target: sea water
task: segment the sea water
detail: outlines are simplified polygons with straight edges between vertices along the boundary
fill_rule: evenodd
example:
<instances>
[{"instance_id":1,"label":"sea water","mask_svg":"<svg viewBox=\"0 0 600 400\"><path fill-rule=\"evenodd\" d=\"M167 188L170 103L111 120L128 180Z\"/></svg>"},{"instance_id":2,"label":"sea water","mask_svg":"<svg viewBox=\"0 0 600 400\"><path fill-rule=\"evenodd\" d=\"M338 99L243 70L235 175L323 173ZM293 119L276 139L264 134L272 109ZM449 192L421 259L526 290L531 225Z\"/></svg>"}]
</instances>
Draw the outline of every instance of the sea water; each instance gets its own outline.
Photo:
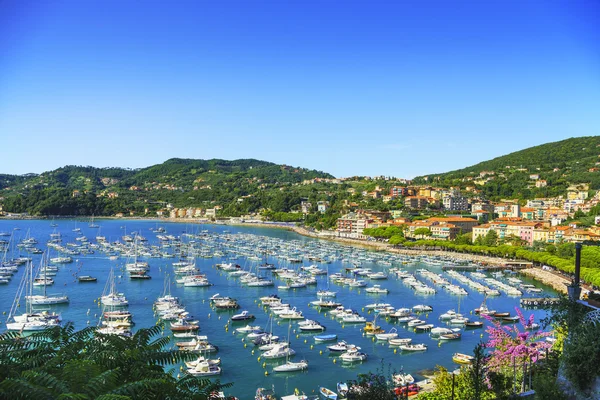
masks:
<instances>
[{"instance_id":1,"label":"sea water","mask_svg":"<svg viewBox=\"0 0 600 400\"><path fill-rule=\"evenodd\" d=\"M189 312L200 321L200 334L208 336L210 342L219 347L219 352L210 356L222 358L222 374L217 379L235 384L225 393L244 399L253 398L257 387L274 388L279 395L292 394L295 389L313 395L320 385L334 389L337 382L354 379L361 373L380 371L404 371L421 380L423 371L430 371L439 365L451 370L459 367L451 361L455 352L471 354L477 344L488 339L484 329L463 330L461 340L439 342L426 333L418 333L404 324L378 317L376 323L387 331L396 327L400 337L412 338L413 343L425 343L428 351L407 353L364 335L362 331L363 324L343 324L329 315L328 311L320 311L308 304L317 299L315 291L328 287L327 275L317 276L318 285L289 290L277 290L277 285L286 284L276 278L274 287L244 287L238 280L215 268L214 264L231 261L214 257L196 259L196 265L214 285L209 287L184 287L171 282L171 294L179 297ZM178 258L149 258L151 280L130 280L124 268L126 257L111 260L106 254L97 251L93 254L73 256L73 263L60 266L53 286L47 288L48 293L62 293L69 296L70 304L51 307L62 314L64 321L72 321L78 329L97 324L102 312L97 300L102 294L111 268L115 269L118 290L126 295L136 328L155 326L157 319L153 311L153 302L163 294L165 273L173 276L173 264ZM229 316L246 309L257 317L251 324L267 328L269 313L260 304L259 297L277 293L284 302L301 310L306 318L315 320L326 326L325 334L337 334L339 339L359 346L369 356L366 362L347 364L329 354L326 347L333 343L315 343L313 334L300 333L295 322L274 319L273 332L284 340L289 339L296 354L291 360L308 360L309 368L305 372L273 373L272 368L286 360L272 361L259 360L260 352L251 342L235 332L235 328L246 324L229 323ZM310 243L316 241L282 229L235 226L168 223L145 220L96 220L101 229L88 227L88 220L56 220L57 227L52 227L49 220L0 220L0 232L10 232L17 243L27 236L35 237L39 243L36 247L48 251L46 243L54 231L62 234L62 245L76 243L75 238L83 234L93 243L97 235L105 236L108 242L119 241L124 234L135 231L148 238L148 245L158 245L154 227L164 227L169 235L179 236L185 233L230 234L241 233ZM451 308L474 320L480 319L471 312L482 304L483 295L445 275L446 279L466 289L469 294L465 296L453 295L437 286L435 295L418 295L391 273L388 280L367 281L369 285L378 284L390 290L388 295L368 294L364 289L330 284L328 289L337 291L335 301L358 311L370 321L376 316L364 308L367 304L383 302L398 308L424 304L431 305L434 311L418 316L436 326L446 326L438 317ZM0 309L3 313L0 331L4 330L5 323L25 267L21 266L9 284L0 286ZM231 312L219 312L210 307L209 298L216 293L236 298L242 308ZM509 312L514 316L520 298L503 295L486 299L489 309ZM411 273L422 267L442 274L441 265L431 265L418 262L400 266ZM344 272L347 265L338 260L328 264L318 264L330 274ZM34 268L39 266L41 255L30 254L11 246L7 256L32 256ZM295 268L315 264L307 259L301 264L283 264L280 258L270 256L265 260L276 265ZM524 283L533 283L544 290L533 297L552 296L556 294L552 289L520 276ZM76 274L97 276L97 283L78 283ZM375 272L390 269L379 264L363 262L360 267L370 268ZM247 269L258 263L241 257L234 262ZM542 309L525 310L526 317L533 312L537 322L546 315ZM416 275L419 280L430 286L435 285L422 276ZM56 250L49 249L50 257L57 257ZM267 271L261 271L262 275L271 276ZM171 334L167 327L163 335ZM82 233L73 232L78 227Z\"/></svg>"}]
</instances>

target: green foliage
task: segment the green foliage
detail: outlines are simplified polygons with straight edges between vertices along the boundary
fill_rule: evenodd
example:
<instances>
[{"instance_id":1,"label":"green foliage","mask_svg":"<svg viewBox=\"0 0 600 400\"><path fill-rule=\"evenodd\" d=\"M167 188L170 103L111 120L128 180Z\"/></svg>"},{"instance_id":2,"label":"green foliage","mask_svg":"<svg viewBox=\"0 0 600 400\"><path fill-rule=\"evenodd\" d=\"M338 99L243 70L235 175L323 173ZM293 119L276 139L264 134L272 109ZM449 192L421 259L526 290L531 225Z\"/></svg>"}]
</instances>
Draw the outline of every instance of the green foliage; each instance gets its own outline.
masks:
<instances>
[{"instance_id":1,"label":"green foliage","mask_svg":"<svg viewBox=\"0 0 600 400\"><path fill-rule=\"evenodd\" d=\"M428 237L432 235L432 233L430 229L426 228L422 227L424 228L416 228L414 231L414 235L418 237L422 237L426 236Z\"/></svg>"},{"instance_id":2,"label":"green foliage","mask_svg":"<svg viewBox=\"0 0 600 400\"><path fill-rule=\"evenodd\" d=\"M497 244L498 240L498 236L496 231L492 229L490 229L483 239L482 244L485 246L494 246Z\"/></svg>"},{"instance_id":3,"label":"green foliage","mask_svg":"<svg viewBox=\"0 0 600 400\"><path fill-rule=\"evenodd\" d=\"M526 199L557 196L563 194L568 186L573 183L590 183L593 188L600 187L600 173L587 171L595 166L598 159L600 140L600 136L592 136L566 139L562 141L544 144L512 153L462 169L441 174L429 175L426 182L422 176L414 179L415 183L425 183L433 181L444 187L474 185L467 178L477 178L482 171L492 171L496 173L481 187L483 196L493 200L508 198ZM538 188L533 185L533 181L529 178L529 174L539 174L540 178L547 181L547 186Z\"/></svg>"},{"instance_id":4,"label":"green foliage","mask_svg":"<svg viewBox=\"0 0 600 400\"><path fill-rule=\"evenodd\" d=\"M237 216L260 211L261 207L276 212L289 212L300 206L301 197L314 197L311 186L298 185L304 180L316 178L334 178L330 175L319 171L297 168L255 160L202 160L172 159L160 164L137 170L69 166L38 175L16 176L0 175L0 197L4 197L3 206L5 211L18 213L27 212L33 215L113 215L120 212L132 212L142 216L147 208L150 214L170 203L179 208L188 207L210 208L217 204L223 207L222 215ZM79 191L79 196L72 195L75 190ZM119 195L108 197L109 192Z\"/></svg>"},{"instance_id":5,"label":"green foliage","mask_svg":"<svg viewBox=\"0 0 600 400\"><path fill-rule=\"evenodd\" d=\"M398 226L388 226L384 227L372 228L367 228L363 230L363 234L369 236L376 238L384 238L389 239L394 236L404 237L404 233L402 227Z\"/></svg>"},{"instance_id":6,"label":"green foliage","mask_svg":"<svg viewBox=\"0 0 600 400\"><path fill-rule=\"evenodd\" d=\"M352 390L350 395L348 397L354 400L397 400L397 396L395 395L392 377L392 373L388 371L388 373L384 373L382 364L375 373L369 372L365 374L359 374L357 380L348 382L348 387L357 387L361 389L357 390Z\"/></svg>"},{"instance_id":7,"label":"green foliage","mask_svg":"<svg viewBox=\"0 0 600 400\"><path fill-rule=\"evenodd\" d=\"M189 399L208 400L211 392L231 385L188 376L178 380L164 370L164 366L189 360L196 356L192 353L164 349L168 342L165 338L152 339L160 334L162 327L158 326L140 330L130 338L97 334L92 327L76 332L71 323L63 327L55 327L23 337L14 332L0 334L0 399L103 399L110 400L133 399Z\"/></svg>"}]
</instances>

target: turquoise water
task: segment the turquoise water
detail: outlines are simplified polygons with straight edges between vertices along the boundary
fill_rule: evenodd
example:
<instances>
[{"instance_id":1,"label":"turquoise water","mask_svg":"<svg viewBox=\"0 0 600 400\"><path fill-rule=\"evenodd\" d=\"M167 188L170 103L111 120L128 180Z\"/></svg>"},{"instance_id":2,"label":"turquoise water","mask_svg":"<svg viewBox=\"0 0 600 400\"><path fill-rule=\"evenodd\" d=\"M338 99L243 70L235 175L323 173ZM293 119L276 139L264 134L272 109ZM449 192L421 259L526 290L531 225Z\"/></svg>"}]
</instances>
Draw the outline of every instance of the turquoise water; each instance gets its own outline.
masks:
<instances>
[{"instance_id":1,"label":"turquoise water","mask_svg":"<svg viewBox=\"0 0 600 400\"><path fill-rule=\"evenodd\" d=\"M279 395L291 394L297 388L311 395L320 385L334 389L337 381L357 378L357 374L382 368L409 372L419 379L421 372L439 365L452 369L458 367L450 360L454 352L470 353L478 342L486 339L485 329L465 330L460 340L439 343L426 333L416 333L405 325L378 318L377 323L386 331L395 326L401 337L411 337L414 343L428 344L428 351L407 354L364 336L361 330L362 324L344 325L308 304L316 298L315 291L327 287L327 276L317 276L318 286L279 292L276 286L284 282L276 280L275 287L244 287L239 281L214 268L214 264L229 261L218 257L197 259L197 266L215 286L205 288L185 287L172 283L171 294L180 297L189 312L200 321L201 334L208 335L209 341L219 347L218 357L222 358L221 382L234 382L234 386L226 392L244 399L253 398L257 387L273 387ZM327 327L326 334L337 334L338 338L357 345L368 355L368 361L347 366L328 354L327 343L316 344L312 334L298 333L294 322L291 326L291 346L296 352L295 360L306 359L309 363L309 371L284 374L271 373L272 367L282 362L257 361L260 352L249 343L244 348L243 336L234 333L235 323L227 331L228 317L235 312L217 312L209 306L208 298L216 293L237 298L242 310L248 310L257 317L253 324L265 327L269 319L267 311L258 304L260 297L276 293L286 302L301 310L307 318L317 320ZM157 321L152 308L153 301L163 293L165 273L172 275L172 264L177 258L149 258L151 280L130 281L122 266L128 261L125 256L113 261L105 254L95 250L94 254L72 256L82 264L79 274L99 277L97 283L78 283L74 276L78 268L76 262L61 266L49 293L64 293L70 297L70 304L53 307L61 312L64 321L73 321L78 328L96 324L101 310L95 301L101 296L111 267L116 269L118 289L127 296L136 328L154 325ZM468 296L456 296L438 287L435 295L416 295L412 289L390 274L390 279L370 282L391 290L388 295L367 294L364 290L331 284L329 289L337 291L336 301L348 308L355 308L370 321L375 316L363 308L369 303L386 302L397 308L426 304L434 307L423 319L438 326L445 326L438 317L449 309L458 309L467 316L482 303L483 295L462 284L454 282L468 291ZM174 224L135 220L99 220L100 234L113 243L126 233L136 231L147 237L149 246L159 244L151 229L161 226L171 235L178 236L183 233L228 234L244 233L264 237L263 243L275 238L294 243L299 251L321 245L340 254L350 248L322 242L280 229L210 225ZM62 234L63 245L74 243L77 236L73 229L77 227L93 244L99 229L89 228L87 221L57 220L58 227L53 228L47 220L20 221L0 220L0 232L11 232L17 241L29 235L39 240L37 247L44 250L52 232L56 231ZM2 316L2 330L25 268L21 267L9 284L0 286L0 311L7 314ZM503 295L487 299L489 308L514 313L514 307L519 305L519 298ZM350 265L337 260L329 264L318 264L322 268L328 268L329 273L344 272ZM398 266L411 272L423 267L441 274L441 266L418 263ZM274 323L274 333L285 339L288 335L288 321ZM281 259L269 256L268 261L278 266L293 267L314 264L306 258L302 264L282 263ZM363 261L360 266L383 272L389 268L376 263ZM14 255L31 256L36 267L42 256L15 249ZM248 269L258 263L241 257L234 262ZM555 294L551 289L536 283L545 292L527 296L538 297ZM525 314L535 313L536 321L545 316L544 310L527 310ZM431 286L431 281L417 274L419 280ZM521 276L523 283L535 283ZM56 257L56 250L50 250L51 257Z\"/></svg>"}]
</instances>

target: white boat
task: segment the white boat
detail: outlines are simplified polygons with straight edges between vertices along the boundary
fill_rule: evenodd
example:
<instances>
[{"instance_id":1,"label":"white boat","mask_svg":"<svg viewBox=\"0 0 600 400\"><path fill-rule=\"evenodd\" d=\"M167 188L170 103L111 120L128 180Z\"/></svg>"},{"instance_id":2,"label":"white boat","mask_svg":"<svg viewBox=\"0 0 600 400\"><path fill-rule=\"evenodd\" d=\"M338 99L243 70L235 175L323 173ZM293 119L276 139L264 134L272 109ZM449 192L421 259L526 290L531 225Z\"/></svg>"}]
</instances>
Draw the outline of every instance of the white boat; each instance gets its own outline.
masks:
<instances>
[{"instance_id":1,"label":"white boat","mask_svg":"<svg viewBox=\"0 0 600 400\"><path fill-rule=\"evenodd\" d=\"M395 339L390 339L389 338L388 343L393 346L398 346L407 345L411 343L413 339L409 338L393 338Z\"/></svg>"},{"instance_id":2,"label":"white boat","mask_svg":"<svg viewBox=\"0 0 600 400\"><path fill-rule=\"evenodd\" d=\"M352 348L360 349L360 347L358 347L352 344L348 344L344 341L340 341L334 345L328 346L328 350L334 353L342 353L347 351Z\"/></svg>"},{"instance_id":3,"label":"white boat","mask_svg":"<svg viewBox=\"0 0 600 400\"><path fill-rule=\"evenodd\" d=\"M235 331L237 332L235 333L248 334L252 332L256 332L261 331L262 328L260 326L256 326L246 325L248 326L237 328Z\"/></svg>"},{"instance_id":4,"label":"white boat","mask_svg":"<svg viewBox=\"0 0 600 400\"><path fill-rule=\"evenodd\" d=\"M404 345L400 345L400 349L404 351L423 351L427 350L427 346L424 344L408 344Z\"/></svg>"},{"instance_id":5,"label":"white boat","mask_svg":"<svg viewBox=\"0 0 600 400\"><path fill-rule=\"evenodd\" d=\"M104 293L101 297L101 305L117 307L122 306L128 306L128 301L123 293L118 293L116 288L115 277L113 269L111 268L107 282L104 291Z\"/></svg>"},{"instance_id":6,"label":"white boat","mask_svg":"<svg viewBox=\"0 0 600 400\"><path fill-rule=\"evenodd\" d=\"M427 305L417 305L412 308L414 312L429 312L433 310L433 309L431 306Z\"/></svg>"},{"instance_id":7,"label":"white boat","mask_svg":"<svg viewBox=\"0 0 600 400\"><path fill-rule=\"evenodd\" d=\"M399 373L400 374L393 375L393 381L395 385L400 386L404 386L412 384L415 380L413 376L411 374Z\"/></svg>"},{"instance_id":8,"label":"white boat","mask_svg":"<svg viewBox=\"0 0 600 400\"><path fill-rule=\"evenodd\" d=\"M222 363L220 358L216 359L208 359L201 355L197 358L197 359L192 361L186 362L185 363L188 368L196 368L198 364L205 362L206 362L211 366L218 366Z\"/></svg>"},{"instance_id":9,"label":"white boat","mask_svg":"<svg viewBox=\"0 0 600 400\"><path fill-rule=\"evenodd\" d=\"M319 394L321 397L321 398L329 400L336 400L338 399L338 395L334 392L329 389L324 387L320 387L319 390Z\"/></svg>"},{"instance_id":10,"label":"white boat","mask_svg":"<svg viewBox=\"0 0 600 400\"><path fill-rule=\"evenodd\" d=\"M299 371L308 369L308 362L304 360L303 360L299 362L294 362L288 361L284 364L274 367L273 370L275 372L288 372Z\"/></svg>"},{"instance_id":11,"label":"white boat","mask_svg":"<svg viewBox=\"0 0 600 400\"><path fill-rule=\"evenodd\" d=\"M188 374L195 376L212 376L221 374L221 367L216 365L212 365L205 361L200 363L199 363L193 368L189 368L187 371Z\"/></svg>"},{"instance_id":12,"label":"white boat","mask_svg":"<svg viewBox=\"0 0 600 400\"><path fill-rule=\"evenodd\" d=\"M358 362L363 361L367 359L367 355L364 353L360 352L355 348L351 349L350 349L346 352L340 355L340 359L344 362Z\"/></svg>"},{"instance_id":13,"label":"white boat","mask_svg":"<svg viewBox=\"0 0 600 400\"><path fill-rule=\"evenodd\" d=\"M375 294L388 294L389 292L389 290L384 288L381 288L380 285L375 285L372 287L370 287L364 290L368 293Z\"/></svg>"},{"instance_id":14,"label":"white boat","mask_svg":"<svg viewBox=\"0 0 600 400\"><path fill-rule=\"evenodd\" d=\"M324 331L325 327L314 321L310 321L312 323L299 325L299 329L304 332L311 332Z\"/></svg>"},{"instance_id":15,"label":"white boat","mask_svg":"<svg viewBox=\"0 0 600 400\"><path fill-rule=\"evenodd\" d=\"M357 314L351 314L353 315L345 316L343 317L342 321L345 323L362 323L366 322L366 318L363 317Z\"/></svg>"},{"instance_id":16,"label":"white boat","mask_svg":"<svg viewBox=\"0 0 600 400\"><path fill-rule=\"evenodd\" d=\"M6 330L21 331L37 331L46 329L55 326L60 325L61 319L59 315L45 311L40 313L33 312L31 302L26 302L26 312L20 315L16 315L17 310L24 291L31 296L33 289L33 270L31 262L28 262L11 308L9 314L6 325ZM14 322L7 322L12 320Z\"/></svg>"},{"instance_id":17,"label":"white boat","mask_svg":"<svg viewBox=\"0 0 600 400\"><path fill-rule=\"evenodd\" d=\"M398 337L398 334L396 328L392 328L388 333L376 334L375 336L377 340L387 341L391 339L394 339Z\"/></svg>"},{"instance_id":18,"label":"white boat","mask_svg":"<svg viewBox=\"0 0 600 400\"><path fill-rule=\"evenodd\" d=\"M320 297L336 297L336 292L327 290L321 290L317 292L317 296Z\"/></svg>"},{"instance_id":19,"label":"white boat","mask_svg":"<svg viewBox=\"0 0 600 400\"><path fill-rule=\"evenodd\" d=\"M262 357L266 359L273 359L289 357L295 354L294 350L290 348L288 343L280 343L272 349L264 353L263 353Z\"/></svg>"}]
</instances>

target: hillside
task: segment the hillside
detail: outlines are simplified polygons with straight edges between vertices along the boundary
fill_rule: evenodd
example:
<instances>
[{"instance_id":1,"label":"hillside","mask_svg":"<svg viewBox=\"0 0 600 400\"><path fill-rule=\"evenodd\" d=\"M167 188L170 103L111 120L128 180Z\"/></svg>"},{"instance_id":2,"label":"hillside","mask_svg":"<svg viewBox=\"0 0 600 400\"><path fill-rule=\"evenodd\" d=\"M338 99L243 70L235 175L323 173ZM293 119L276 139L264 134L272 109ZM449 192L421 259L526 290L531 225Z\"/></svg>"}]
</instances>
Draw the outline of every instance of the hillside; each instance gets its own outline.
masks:
<instances>
[{"instance_id":1,"label":"hillside","mask_svg":"<svg viewBox=\"0 0 600 400\"><path fill-rule=\"evenodd\" d=\"M482 190L482 194L492 199L500 198L513 197L525 199L529 198L553 196L563 194L569 185L579 183L590 183L591 188L597 189L600 185L600 136L572 138L561 141L544 144L525 149L465 168L449 172L418 177L414 179L414 183L430 183L442 186L458 186L464 188L468 186L474 186ZM543 182L539 182L536 188L536 181L545 181L545 187ZM533 175L540 175L537 179Z\"/></svg>"},{"instance_id":2,"label":"hillside","mask_svg":"<svg viewBox=\"0 0 600 400\"><path fill-rule=\"evenodd\" d=\"M291 201L282 194L280 188L299 183L306 179L321 178L334 178L329 174L318 171L281 165L259 160L247 159L229 161L216 159L208 160L180 159L174 158L160 164L136 170L117 168L101 168L77 166L67 166L37 175L31 174L20 176L0 175L0 193L4 210L10 212L27 212L34 215L112 215L118 212L131 211L142 214L145 209L155 210L170 202L177 207L193 206L208 207L213 203L222 204L237 203L239 198L246 196L253 205L245 208L237 205L238 213L247 212L273 201L277 203L274 208L289 212L292 205L299 205L300 200L295 198ZM251 201L261 196L261 202Z\"/></svg>"}]
</instances>

